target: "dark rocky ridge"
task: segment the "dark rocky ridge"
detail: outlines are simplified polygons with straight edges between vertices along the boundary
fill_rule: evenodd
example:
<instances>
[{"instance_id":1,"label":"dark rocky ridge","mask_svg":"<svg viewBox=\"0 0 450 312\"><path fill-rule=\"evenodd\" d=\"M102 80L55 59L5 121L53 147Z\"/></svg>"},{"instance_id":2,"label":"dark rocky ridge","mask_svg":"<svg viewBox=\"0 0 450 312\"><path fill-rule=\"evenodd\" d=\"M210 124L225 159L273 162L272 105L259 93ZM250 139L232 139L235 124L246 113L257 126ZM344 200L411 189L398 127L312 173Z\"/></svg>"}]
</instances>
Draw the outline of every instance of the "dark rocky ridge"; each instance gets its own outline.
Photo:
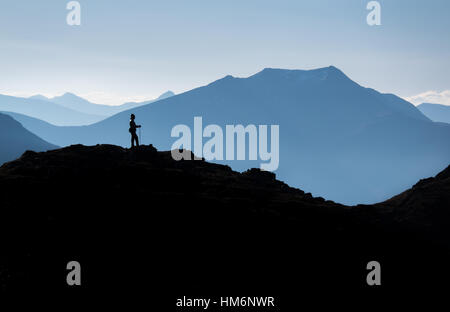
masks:
<instances>
[{"instance_id":1,"label":"dark rocky ridge","mask_svg":"<svg viewBox=\"0 0 450 312\"><path fill-rule=\"evenodd\" d=\"M312 196L276 180L273 174L253 169L243 173L234 172L229 167L200 161L174 161L169 152L157 152L151 145L132 150L110 145L84 146L77 145L43 153L27 152L19 159L0 167L1 213L2 233L7 239L4 252L0 257L0 284L3 288L14 289L26 286L32 289L36 278L43 282L42 289L70 291L65 284L65 265L72 260L80 260L84 269L84 291L97 294L101 291L138 294L147 292L149 278L158 285L160 291L181 292L188 290L217 292L233 285L233 291L240 289L281 289L279 285L302 282L310 290L335 286L333 281L340 280L342 288L365 288L366 263L375 259L388 264L383 280L386 287L394 289L414 278L428 285L430 281L437 285L449 276L444 264L450 259L448 242L449 168L437 176L420 182L411 189L383 203L350 207ZM411 278L411 269L417 273Z\"/></svg>"}]
</instances>

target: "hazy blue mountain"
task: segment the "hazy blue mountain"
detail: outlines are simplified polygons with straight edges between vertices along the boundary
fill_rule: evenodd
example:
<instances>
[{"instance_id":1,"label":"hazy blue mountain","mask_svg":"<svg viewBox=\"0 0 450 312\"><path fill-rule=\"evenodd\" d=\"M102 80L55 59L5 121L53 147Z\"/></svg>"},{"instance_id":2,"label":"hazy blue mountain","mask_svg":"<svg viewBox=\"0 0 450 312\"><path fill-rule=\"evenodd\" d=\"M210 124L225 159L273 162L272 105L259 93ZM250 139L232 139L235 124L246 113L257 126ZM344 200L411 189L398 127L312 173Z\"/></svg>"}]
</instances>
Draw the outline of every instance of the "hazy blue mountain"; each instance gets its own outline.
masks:
<instances>
[{"instance_id":1,"label":"hazy blue mountain","mask_svg":"<svg viewBox=\"0 0 450 312\"><path fill-rule=\"evenodd\" d=\"M23 154L26 150L41 151L51 150L58 147L43 140L23 127L22 125L11 117L0 113L0 165L8 161L14 160Z\"/></svg>"},{"instance_id":2,"label":"hazy blue mountain","mask_svg":"<svg viewBox=\"0 0 450 312\"><path fill-rule=\"evenodd\" d=\"M174 95L174 93L170 91L166 92L156 99L143 102L131 102L125 103L121 105L116 106L97 104L91 102L72 93L66 93L61 96L56 97L48 99L47 100L60 105L71 109L77 111L88 114L101 116L108 117L125 110L143 105L149 104L161 99L167 98Z\"/></svg>"},{"instance_id":3,"label":"hazy blue mountain","mask_svg":"<svg viewBox=\"0 0 450 312\"><path fill-rule=\"evenodd\" d=\"M227 76L206 86L147 105L122 112L95 124L84 127L63 127L55 131L42 132L42 138L59 145L108 143L125 146L129 145L128 121L130 113L136 114L136 123L142 124L143 143L153 143L158 149L170 149L175 139L170 136L172 127L178 124L187 124L193 129L193 116L202 116L204 126L215 123L224 129L227 124L280 125L280 165L276 173L278 178L313 194L346 204L377 202L388 198L410 187L419 179L437 174L450 163L450 125L432 122L410 103L392 94L382 94L372 89L362 87L351 80L337 68L331 67L308 71L298 70L266 69L248 78L238 78ZM236 170L243 170L250 167L259 167L261 161L223 161Z\"/></svg>"},{"instance_id":4,"label":"hazy blue mountain","mask_svg":"<svg viewBox=\"0 0 450 312\"><path fill-rule=\"evenodd\" d=\"M44 101L48 101L51 99L47 97L39 94L37 95L35 95L28 98L31 99L35 99Z\"/></svg>"},{"instance_id":5,"label":"hazy blue mountain","mask_svg":"<svg viewBox=\"0 0 450 312\"><path fill-rule=\"evenodd\" d=\"M39 136L44 137L51 137L54 131L59 131L60 126L56 126L45 121L36 118L21 114L12 112L0 111L0 114L8 115L17 121L26 129L33 133L39 133ZM51 143L53 142L48 142Z\"/></svg>"},{"instance_id":6,"label":"hazy blue mountain","mask_svg":"<svg viewBox=\"0 0 450 312\"><path fill-rule=\"evenodd\" d=\"M106 117L111 115L111 111L112 107L108 105L103 105L91 103L91 102L72 93L66 93L62 95L48 99L52 102L71 109L88 114L98 115Z\"/></svg>"},{"instance_id":7,"label":"hazy blue mountain","mask_svg":"<svg viewBox=\"0 0 450 312\"><path fill-rule=\"evenodd\" d=\"M37 118L56 125L85 125L100 121L105 117L88 114L73 110L55 103L34 98L24 98L2 95L0 95L0 111L9 111L27 115L31 117Z\"/></svg>"},{"instance_id":8,"label":"hazy blue mountain","mask_svg":"<svg viewBox=\"0 0 450 312\"><path fill-rule=\"evenodd\" d=\"M63 126L82 126L92 124L100 121L119 112L135 107L152 103L160 99L163 99L174 95L170 90L162 95L158 99L137 103L127 103L117 106L102 105L92 103L72 93L67 93L61 96L52 98L48 98L42 95L35 95L29 98L25 98L2 95L0 95L0 111L12 112L24 115L38 119L54 125ZM26 123L30 120L23 120L25 127L31 126Z\"/></svg>"},{"instance_id":9,"label":"hazy blue mountain","mask_svg":"<svg viewBox=\"0 0 450 312\"><path fill-rule=\"evenodd\" d=\"M432 120L436 122L441 122L450 123L450 106L439 104L425 103L418 105L418 109L425 115Z\"/></svg>"}]
</instances>

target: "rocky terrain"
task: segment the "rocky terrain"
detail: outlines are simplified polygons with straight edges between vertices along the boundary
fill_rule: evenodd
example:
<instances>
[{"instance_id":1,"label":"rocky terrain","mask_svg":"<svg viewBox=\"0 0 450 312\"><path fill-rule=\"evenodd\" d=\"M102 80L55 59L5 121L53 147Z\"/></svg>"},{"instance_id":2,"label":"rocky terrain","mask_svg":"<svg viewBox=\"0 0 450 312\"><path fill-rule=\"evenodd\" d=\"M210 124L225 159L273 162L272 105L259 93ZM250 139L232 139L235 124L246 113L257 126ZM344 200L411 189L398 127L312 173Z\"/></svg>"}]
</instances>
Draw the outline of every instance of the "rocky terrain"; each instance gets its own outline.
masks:
<instances>
[{"instance_id":1,"label":"rocky terrain","mask_svg":"<svg viewBox=\"0 0 450 312\"><path fill-rule=\"evenodd\" d=\"M233 171L227 166L200 161L173 161L170 152L158 152L151 145L132 150L110 145L74 146L41 153L27 152L19 159L5 164L0 168L0 207L3 250L0 256L0 286L2 290L28 289L70 293L74 291L66 283L66 264L73 260L80 261L83 271L83 294L116 293L148 294L148 288L157 286L159 292L208 291L215 294L231 289L235 292L248 289L280 292L284 289L295 290L290 284L310 290L339 289L366 289L366 263L374 259L383 264L383 285L387 289L417 285L440 285L450 276L447 264L450 258L448 241L450 197L450 166L435 177L420 181L412 188L385 202L375 205L344 206L293 188L276 179L274 174L254 169L241 173Z\"/></svg>"}]
</instances>

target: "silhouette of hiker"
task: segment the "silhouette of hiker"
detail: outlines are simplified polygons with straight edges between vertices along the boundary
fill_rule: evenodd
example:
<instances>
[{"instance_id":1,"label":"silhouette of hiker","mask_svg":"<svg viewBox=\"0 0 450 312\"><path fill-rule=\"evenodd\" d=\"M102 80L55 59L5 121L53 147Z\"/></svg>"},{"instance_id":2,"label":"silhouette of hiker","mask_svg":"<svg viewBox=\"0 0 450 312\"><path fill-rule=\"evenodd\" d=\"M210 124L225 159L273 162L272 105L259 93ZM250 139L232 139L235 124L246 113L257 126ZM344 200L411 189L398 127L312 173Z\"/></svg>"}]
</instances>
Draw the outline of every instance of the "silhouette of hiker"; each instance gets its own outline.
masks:
<instances>
[{"instance_id":1,"label":"silhouette of hiker","mask_svg":"<svg viewBox=\"0 0 450 312\"><path fill-rule=\"evenodd\" d=\"M132 149L135 145L134 144L136 141L136 146L139 147L139 140L137 135L136 134L136 129L141 127L141 125L136 125L135 121L135 115L133 114L131 114L130 119L130 126L129 131L131 134L131 145Z\"/></svg>"}]
</instances>

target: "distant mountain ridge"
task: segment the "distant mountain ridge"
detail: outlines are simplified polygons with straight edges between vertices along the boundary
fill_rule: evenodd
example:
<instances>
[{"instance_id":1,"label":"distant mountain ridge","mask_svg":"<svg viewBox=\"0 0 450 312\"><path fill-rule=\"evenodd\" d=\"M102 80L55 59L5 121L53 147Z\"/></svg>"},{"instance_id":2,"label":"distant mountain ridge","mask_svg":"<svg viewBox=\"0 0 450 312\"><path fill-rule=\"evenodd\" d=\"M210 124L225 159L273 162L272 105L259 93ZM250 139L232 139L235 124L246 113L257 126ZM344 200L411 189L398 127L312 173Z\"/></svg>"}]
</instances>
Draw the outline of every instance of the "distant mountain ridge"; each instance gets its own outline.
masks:
<instances>
[{"instance_id":1,"label":"distant mountain ridge","mask_svg":"<svg viewBox=\"0 0 450 312\"><path fill-rule=\"evenodd\" d=\"M265 69L247 78L238 78L227 76L202 87L146 105L122 112L95 124L84 127L65 127L52 131L35 131L44 138L59 145L81 144L92 145L103 143L129 146L128 122L130 113L135 113L137 123L143 125L143 143L153 143L157 148L168 150L175 140L171 135L171 129L178 124L189 125L193 130L193 118L201 115L205 124L216 124L223 128L229 124L280 125L280 165L276 175L283 181L312 193L345 204L380 202L410 187L421 178L434 175L448 165L450 158L450 125L434 123L410 103L392 94L382 94L372 89L360 86L334 66L312 70ZM229 165L234 169L242 171L252 167L258 167L260 162L248 161L216 161Z\"/></svg>"},{"instance_id":2,"label":"distant mountain ridge","mask_svg":"<svg viewBox=\"0 0 450 312\"><path fill-rule=\"evenodd\" d=\"M436 122L442 122L449 123L450 125L450 106L439 104L427 103L423 103L417 106L417 108L425 115L432 120Z\"/></svg>"},{"instance_id":3,"label":"distant mountain ridge","mask_svg":"<svg viewBox=\"0 0 450 312\"><path fill-rule=\"evenodd\" d=\"M38 118L15 112L7 111L1 111L0 109L0 113L11 116L17 121L22 124L22 126L32 133L39 133L39 135L48 138L52 138L55 132L60 131L60 127L44 120ZM137 107L143 105L150 104L158 100L151 100L144 102L133 102L125 103L120 106L121 109ZM168 98L174 95L174 92L169 91L162 94L158 99L163 99ZM36 95L29 98L40 101L40 99L49 99L41 95ZM77 129L70 126L64 126L64 130L73 129ZM83 101L85 99L79 98ZM96 103L91 105L97 105Z\"/></svg>"},{"instance_id":4,"label":"distant mountain ridge","mask_svg":"<svg viewBox=\"0 0 450 312\"><path fill-rule=\"evenodd\" d=\"M58 104L65 107L85 113L97 115L102 116L110 116L110 106L92 103L87 100L76 95L72 93L67 92L65 94L48 99L48 101Z\"/></svg>"},{"instance_id":5,"label":"distant mountain ridge","mask_svg":"<svg viewBox=\"0 0 450 312\"><path fill-rule=\"evenodd\" d=\"M47 101L55 103L73 110L81 112L87 114L97 115L99 116L108 117L127 109L135 107L152 103L158 100L167 98L174 95L173 91L167 91L154 100L150 100L142 102L128 102L118 106L99 104L93 103L87 100L72 93L68 92L62 95L51 98L47 98L41 95L36 95L30 98L46 99Z\"/></svg>"},{"instance_id":6,"label":"distant mountain ridge","mask_svg":"<svg viewBox=\"0 0 450 312\"><path fill-rule=\"evenodd\" d=\"M92 103L72 93L65 93L64 95L52 98L48 98L42 95L35 95L28 98L14 97L12 96L0 95L0 111L15 113L38 119L57 126L83 126L95 123L124 110L143 105L152 103L158 100L172 96L174 93L169 90L156 99L137 103L127 103L117 106L104 105Z\"/></svg>"},{"instance_id":7,"label":"distant mountain ridge","mask_svg":"<svg viewBox=\"0 0 450 312\"><path fill-rule=\"evenodd\" d=\"M26 115L31 117L40 119L55 125L64 126L86 125L97 122L100 120L104 119L104 117L96 115L80 112L60 105L55 103L44 100L40 97L28 98L24 98L2 95L0 95L0 111L4 111L13 112Z\"/></svg>"}]
</instances>

